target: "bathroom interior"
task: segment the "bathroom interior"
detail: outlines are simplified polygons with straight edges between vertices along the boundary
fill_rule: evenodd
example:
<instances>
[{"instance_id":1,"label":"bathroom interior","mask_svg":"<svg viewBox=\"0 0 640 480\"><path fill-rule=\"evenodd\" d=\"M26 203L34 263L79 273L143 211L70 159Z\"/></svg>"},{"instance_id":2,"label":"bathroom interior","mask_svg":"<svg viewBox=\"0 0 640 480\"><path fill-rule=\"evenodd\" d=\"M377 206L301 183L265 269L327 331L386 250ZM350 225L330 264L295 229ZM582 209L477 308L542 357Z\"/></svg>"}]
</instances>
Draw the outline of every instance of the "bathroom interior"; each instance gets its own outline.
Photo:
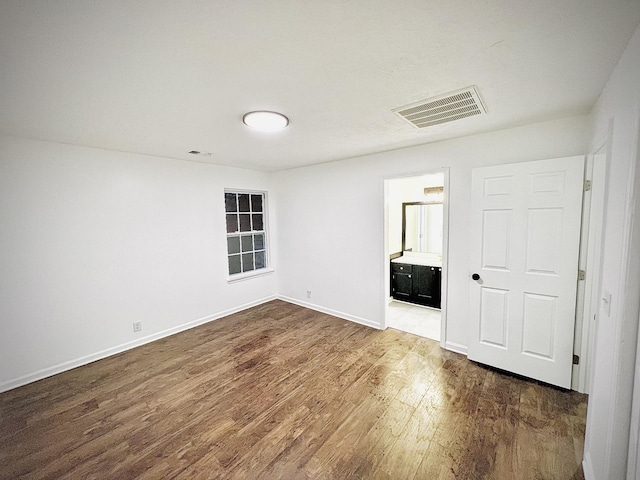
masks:
<instances>
[{"instance_id":1,"label":"bathroom interior","mask_svg":"<svg viewBox=\"0 0 640 480\"><path fill-rule=\"evenodd\" d=\"M441 341L442 320L441 312L443 257L444 209L444 173L440 172L432 174L394 179L388 182L388 235L390 270L390 292L387 325L392 328L435 340Z\"/></svg>"}]
</instances>

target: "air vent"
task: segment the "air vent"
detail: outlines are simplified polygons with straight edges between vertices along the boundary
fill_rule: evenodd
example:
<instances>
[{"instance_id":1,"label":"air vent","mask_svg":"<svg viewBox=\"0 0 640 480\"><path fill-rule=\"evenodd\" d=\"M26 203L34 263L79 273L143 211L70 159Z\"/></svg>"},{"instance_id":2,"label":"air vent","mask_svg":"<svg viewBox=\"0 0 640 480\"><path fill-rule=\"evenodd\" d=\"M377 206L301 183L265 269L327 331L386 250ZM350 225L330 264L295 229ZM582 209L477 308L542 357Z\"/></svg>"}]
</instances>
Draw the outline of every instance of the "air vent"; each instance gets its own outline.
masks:
<instances>
[{"instance_id":1,"label":"air vent","mask_svg":"<svg viewBox=\"0 0 640 480\"><path fill-rule=\"evenodd\" d=\"M472 86L468 88L429 99L399 108L392 111L417 128L423 128L462 119L468 117L486 113L486 111L481 101L476 88Z\"/></svg>"}]
</instances>

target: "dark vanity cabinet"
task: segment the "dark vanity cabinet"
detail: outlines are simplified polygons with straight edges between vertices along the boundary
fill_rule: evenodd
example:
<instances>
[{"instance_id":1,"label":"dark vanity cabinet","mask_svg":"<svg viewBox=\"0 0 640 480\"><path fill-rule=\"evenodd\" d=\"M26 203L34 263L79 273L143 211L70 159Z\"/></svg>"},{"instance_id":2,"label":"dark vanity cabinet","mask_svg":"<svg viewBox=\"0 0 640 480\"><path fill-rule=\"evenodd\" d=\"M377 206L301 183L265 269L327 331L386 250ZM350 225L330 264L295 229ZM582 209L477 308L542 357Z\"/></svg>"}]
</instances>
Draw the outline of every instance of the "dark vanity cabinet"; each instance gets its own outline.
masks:
<instances>
[{"instance_id":1,"label":"dark vanity cabinet","mask_svg":"<svg viewBox=\"0 0 640 480\"><path fill-rule=\"evenodd\" d=\"M439 309L441 305L441 268L437 267L421 265L416 265L392 262L391 265L391 292L394 299L423 305Z\"/></svg>"},{"instance_id":2,"label":"dark vanity cabinet","mask_svg":"<svg viewBox=\"0 0 640 480\"><path fill-rule=\"evenodd\" d=\"M415 304L416 303L436 308L440 308L441 304L441 268L439 267L417 265L413 265L414 273L412 276L412 291Z\"/></svg>"},{"instance_id":3,"label":"dark vanity cabinet","mask_svg":"<svg viewBox=\"0 0 640 480\"><path fill-rule=\"evenodd\" d=\"M413 265L395 263L391 263L391 276L392 274L391 289L393 298L406 301L412 301L411 299L413 295L412 291L413 275Z\"/></svg>"}]
</instances>

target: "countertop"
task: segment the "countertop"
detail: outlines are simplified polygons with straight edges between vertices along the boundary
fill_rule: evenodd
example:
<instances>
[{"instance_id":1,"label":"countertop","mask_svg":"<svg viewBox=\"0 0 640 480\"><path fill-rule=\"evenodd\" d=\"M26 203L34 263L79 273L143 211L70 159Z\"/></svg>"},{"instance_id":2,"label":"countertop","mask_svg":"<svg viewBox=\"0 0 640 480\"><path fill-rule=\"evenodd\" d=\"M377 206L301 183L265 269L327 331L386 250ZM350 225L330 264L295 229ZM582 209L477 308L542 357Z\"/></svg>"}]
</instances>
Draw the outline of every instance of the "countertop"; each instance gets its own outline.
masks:
<instances>
[{"instance_id":1,"label":"countertop","mask_svg":"<svg viewBox=\"0 0 640 480\"><path fill-rule=\"evenodd\" d=\"M438 267L442 267L442 261L440 256L435 254L416 254L406 253L400 257L394 259L390 262L397 263L401 263L415 265L420 265Z\"/></svg>"}]
</instances>

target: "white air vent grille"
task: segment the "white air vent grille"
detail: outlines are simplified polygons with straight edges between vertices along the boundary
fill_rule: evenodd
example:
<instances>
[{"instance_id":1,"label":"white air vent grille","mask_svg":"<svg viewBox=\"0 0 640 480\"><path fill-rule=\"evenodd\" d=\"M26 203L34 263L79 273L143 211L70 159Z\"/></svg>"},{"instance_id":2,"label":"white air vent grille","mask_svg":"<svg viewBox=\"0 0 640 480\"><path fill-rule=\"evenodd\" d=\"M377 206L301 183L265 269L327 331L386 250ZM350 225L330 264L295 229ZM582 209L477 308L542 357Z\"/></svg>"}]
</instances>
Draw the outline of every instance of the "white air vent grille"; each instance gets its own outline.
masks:
<instances>
[{"instance_id":1,"label":"white air vent grille","mask_svg":"<svg viewBox=\"0 0 640 480\"><path fill-rule=\"evenodd\" d=\"M457 120L468 117L485 113L487 113L482 103L475 87L470 87L463 90L447 94L427 100L422 101L393 110L393 112L417 128L423 128Z\"/></svg>"}]
</instances>

